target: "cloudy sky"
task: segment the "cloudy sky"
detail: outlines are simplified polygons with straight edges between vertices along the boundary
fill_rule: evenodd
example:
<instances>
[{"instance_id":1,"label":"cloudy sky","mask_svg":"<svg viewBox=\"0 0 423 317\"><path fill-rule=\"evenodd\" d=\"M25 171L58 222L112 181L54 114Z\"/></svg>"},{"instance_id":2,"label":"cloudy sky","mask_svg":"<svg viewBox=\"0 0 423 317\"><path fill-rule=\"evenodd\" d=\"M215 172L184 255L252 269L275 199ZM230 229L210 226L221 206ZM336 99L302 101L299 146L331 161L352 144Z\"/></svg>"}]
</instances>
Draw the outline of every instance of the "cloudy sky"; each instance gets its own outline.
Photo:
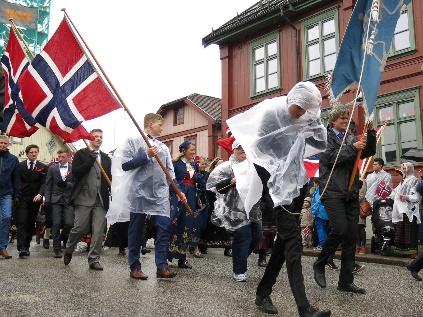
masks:
<instances>
[{"instance_id":1,"label":"cloudy sky","mask_svg":"<svg viewBox=\"0 0 423 317\"><path fill-rule=\"evenodd\" d=\"M217 97L221 95L221 71L218 46L214 45L204 49L201 42L202 38L221 25L259 0L189 0L177 1L173 0L155 1L121 0L117 1L97 0L52 0L51 12L50 37L55 31L63 16L60 8L66 8L68 13L95 54L130 109L141 124L144 114L157 111L160 105L195 92ZM112 150L126 136L135 132L125 114L119 110L98 119L85 123L86 128L100 127L105 130L104 150Z\"/></svg>"}]
</instances>

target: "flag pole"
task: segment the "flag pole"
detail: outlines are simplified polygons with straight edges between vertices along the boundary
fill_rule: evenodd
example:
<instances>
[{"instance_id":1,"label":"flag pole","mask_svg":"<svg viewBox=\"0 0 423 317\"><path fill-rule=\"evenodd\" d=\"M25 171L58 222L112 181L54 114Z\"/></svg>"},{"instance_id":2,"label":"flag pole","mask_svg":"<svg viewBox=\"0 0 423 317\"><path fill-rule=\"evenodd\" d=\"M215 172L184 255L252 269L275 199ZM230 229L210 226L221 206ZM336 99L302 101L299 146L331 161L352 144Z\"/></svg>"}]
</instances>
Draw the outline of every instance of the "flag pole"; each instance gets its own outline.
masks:
<instances>
[{"instance_id":1,"label":"flag pole","mask_svg":"<svg viewBox=\"0 0 423 317\"><path fill-rule=\"evenodd\" d=\"M356 158L353 166L352 173L349 180L348 186L348 190L349 192L351 191L356 177L358 165L360 159L362 154L363 149L361 149L357 151ZM370 122L371 121L367 120L364 126L362 135L362 139L365 138L367 138L367 132Z\"/></svg>"},{"instance_id":2,"label":"flag pole","mask_svg":"<svg viewBox=\"0 0 423 317\"><path fill-rule=\"evenodd\" d=\"M9 19L11 26L18 38L24 46L26 49L27 53L29 56L30 60L34 59L35 55L34 54L30 49L27 42L26 42L21 33L14 23L14 22L13 18ZM111 186L111 181L107 174L103 168L98 160L99 159L96 159L96 163L100 170L102 175L109 186ZM84 141L86 145L90 150L91 148L85 139L84 140Z\"/></svg>"},{"instance_id":3,"label":"flag pole","mask_svg":"<svg viewBox=\"0 0 423 317\"><path fill-rule=\"evenodd\" d=\"M363 181L364 181L366 173L370 166L371 161L372 162L373 157L374 156L370 157L366 163L365 167L362 172L361 175L360 180ZM385 122L381 128L379 130L377 134L376 146L377 145L380 143L385 127L386 129L387 123Z\"/></svg>"},{"instance_id":4,"label":"flag pole","mask_svg":"<svg viewBox=\"0 0 423 317\"><path fill-rule=\"evenodd\" d=\"M86 42L67 13L65 8L61 9L64 13L66 19L70 24L77 35L77 39L80 39L85 47L88 51L98 68L104 77L108 85L121 104L124 109L137 129L145 143L146 143L147 147L152 148L151 144L148 138L142 129L129 109L113 84L105 72L103 68ZM168 181L175 192L180 199L183 200L183 195L181 191L173 179L158 155L153 156L165 174ZM188 204L185 201L184 205L186 209L190 214L192 211Z\"/></svg>"}]
</instances>

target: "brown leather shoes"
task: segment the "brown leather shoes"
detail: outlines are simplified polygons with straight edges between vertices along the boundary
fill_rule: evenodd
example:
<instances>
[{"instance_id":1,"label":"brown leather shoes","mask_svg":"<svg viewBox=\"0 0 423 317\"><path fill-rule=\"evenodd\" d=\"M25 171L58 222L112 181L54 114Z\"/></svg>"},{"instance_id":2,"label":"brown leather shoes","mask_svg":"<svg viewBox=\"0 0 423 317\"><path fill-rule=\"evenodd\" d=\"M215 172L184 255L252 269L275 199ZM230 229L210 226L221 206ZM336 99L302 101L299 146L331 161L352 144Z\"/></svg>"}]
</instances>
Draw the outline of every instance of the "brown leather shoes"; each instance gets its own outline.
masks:
<instances>
[{"instance_id":1,"label":"brown leather shoes","mask_svg":"<svg viewBox=\"0 0 423 317\"><path fill-rule=\"evenodd\" d=\"M9 255L7 250L5 249L1 251L0 252L0 256L1 256L5 259L10 259L13 257Z\"/></svg>"},{"instance_id":2,"label":"brown leather shoes","mask_svg":"<svg viewBox=\"0 0 423 317\"><path fill-rule=\"evenodd\" d=\"M143 273L140 269L135 269L130 271L130 277L136 279L143 280L147 280L148 278L148 276Z\"/></svg>"},{"instance_id":3,"label":"brown leather shoes","mask_svg":"<svg viewBox=\"0 0 423 317\"><path fill-rule=\"evenodd\" d=\"M165 269L161 269L157 270L156 277L159 278L174 278L176 275L176 273L172 271L168 268L163 268Z\"/></svg>"}]
</instances>

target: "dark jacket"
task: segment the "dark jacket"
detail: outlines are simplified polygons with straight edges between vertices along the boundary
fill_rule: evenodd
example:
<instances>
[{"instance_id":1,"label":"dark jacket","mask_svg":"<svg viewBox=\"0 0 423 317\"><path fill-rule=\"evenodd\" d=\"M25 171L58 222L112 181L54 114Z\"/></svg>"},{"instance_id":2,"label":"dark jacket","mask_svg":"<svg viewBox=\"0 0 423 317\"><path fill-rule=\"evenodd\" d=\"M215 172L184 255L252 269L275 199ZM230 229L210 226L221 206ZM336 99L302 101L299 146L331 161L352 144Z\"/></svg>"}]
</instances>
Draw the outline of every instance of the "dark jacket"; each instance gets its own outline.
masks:
<instances>
[{"instance_id":1,"label":"dark jacket","mask_svg":"<svg viewBox=\"0 0 423 317\"><path fill-rule=\"evenodd\" d=\"M48 166L38 161L36 163L31 172L28 168L27 160L20 162L19 166L20 170L21 186L21 199L28 201L32 201L35 196L39 194L44 196L45 182L46 177L48 169Z\"/></svg>"},{"instance_id":2,"label":"dark jacket","mask_svg":"<svg viewBox=\"0 0 423 317\"><path fill-rule=\"evenodd\" d=\"M46 203L55 204L63 203L68 204L69 203L73 185L71 174L72 170L72 165L68 163L68 174L63 182L63 180L60 171L60 164L57 164L50 166L47 173L45 189L45 195Z\"/></svg>"},{"instance_id":3,"label":"dark jacket","mask_svg":"<svg viewBox=\"0 0 423 317\"><path fill-rule=\"evenodd\" d=\"M339 155L337 163L326 190L322 197L322 200L329 198L341 199L345 200L352 199L358 199L359 191L360 187L359 174L357 169L354 183L350 194L348 191L348 184L353 168L357 152L356 148L352 145L358 140L353 134L347 134L346 140ZM327 145L326 151L319 155L319 184L322 191L325 187L342 141L335 133L332 128L328 128ZM374 155L376 151L376 132L373 130L369 130L367 134L367 141L366 146L362 152L361 159L366 158Z\"/></svg>"},{"instance_id":4,"label":"dark jacket","mask_svg":"<svg viewBox=\"0 0 423 317\"><path fill-rule=\"evenodd\" d=\"M19 171L19 162L16 156L9 153L9 151L0 151L0 196L11 195L15 198L19 197L20 193L21 185Z\"/></svg>"},{"instance_id":5,"label":"dark jacket","mask_svg":"<svg viewBox=\"0 0 423 317\"><path fill-rule=\"evenodd\" d=\"M76 198L85 184L89 173L92 167L94 166L96 158L92 154L92 153L88 148L77 151L74 157L72 167L72 175L74 183L73 190L71 196L71 202ZM109 205L110 188L102 175L101 182L100 193L104 208L108 211ZM111 181L112 178L111 171L111 160L109 156L103 152L101 152L101 164L103 168Z\"/></svg>"}]
</instances>

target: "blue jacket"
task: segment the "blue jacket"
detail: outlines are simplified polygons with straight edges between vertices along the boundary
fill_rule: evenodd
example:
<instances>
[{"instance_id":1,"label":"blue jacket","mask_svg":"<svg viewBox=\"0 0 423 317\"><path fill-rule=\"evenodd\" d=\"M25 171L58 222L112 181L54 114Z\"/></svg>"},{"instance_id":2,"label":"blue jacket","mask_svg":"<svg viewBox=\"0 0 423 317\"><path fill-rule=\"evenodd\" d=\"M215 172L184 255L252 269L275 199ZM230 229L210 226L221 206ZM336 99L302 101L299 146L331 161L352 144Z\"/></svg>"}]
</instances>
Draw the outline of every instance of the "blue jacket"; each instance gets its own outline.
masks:
<instances>
[{"instance_id":1,"label":"blue jacket","mask_svg":"<svg viewBox=\"0 0 423 317\"><path fill-rule=\"evenodd\" d=\"M321 200L320 199L320 189L321 188L317 187L314 192L311 203L311 212L314 216L326 221L329 219L327 211L324 206Z\"/></svg>"},{"instance_id":2,"label":"blue jacket","mask_svg":"<svg viewBox=\"0 0 423 317\"><path fill-rule=\"evenodd\" d=\"M9 151L0 151L0 196L11 195L15 198L19 197L21 188L19 169L19 162L17 157L9 153Z\"/></svg>"}]
</instances>

